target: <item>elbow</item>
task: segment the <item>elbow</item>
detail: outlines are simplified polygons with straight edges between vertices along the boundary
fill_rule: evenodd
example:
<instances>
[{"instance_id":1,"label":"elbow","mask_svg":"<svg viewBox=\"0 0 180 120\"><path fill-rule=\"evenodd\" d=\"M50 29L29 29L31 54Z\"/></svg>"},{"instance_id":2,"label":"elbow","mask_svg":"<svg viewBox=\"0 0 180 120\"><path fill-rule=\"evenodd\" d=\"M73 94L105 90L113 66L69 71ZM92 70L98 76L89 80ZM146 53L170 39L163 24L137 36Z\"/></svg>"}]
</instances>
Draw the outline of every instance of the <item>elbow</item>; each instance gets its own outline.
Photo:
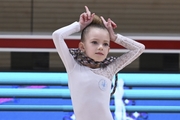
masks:
<instances>
[{"instance_id":1,"label":"elbow","mask_svg":"<svg viewBox=\"0 0 180 120\"><path fill-rule=\"evenodd\" d=\"M145 46L146 45L142 44L141 47L141 48L144 52L145 49Z\"/></svg>"},{"instance_id":2,"label":"elbow","mask_svg":"<svg viewBox=\"0 0 180 120\"><path fill-rule=\"evenodd\" d=\"M145 45L141 43L140 44L139 50L141 51L142 54L145 49Z\"/></svg>"},{"instance_id":3,"label":"elbow","mask_svg":"<svg viewBox=\"0 0 180 120\"><path fill-rule=\"evenodd\" d=\"M59 40L63 38L62 33L57 30L52 33L52 38L54 42Z\"/></svg>"},{"instance_id":4,"label":"elbow","mask_svg":"<svg viewBox=\"0 0 180 120\"><path fill-rule=\"evenodd\" d=\"M53 41L54 40L58 37L58 35L57 30L56 32L55 30L52 34Z\"/></svg>"}]
</instances>

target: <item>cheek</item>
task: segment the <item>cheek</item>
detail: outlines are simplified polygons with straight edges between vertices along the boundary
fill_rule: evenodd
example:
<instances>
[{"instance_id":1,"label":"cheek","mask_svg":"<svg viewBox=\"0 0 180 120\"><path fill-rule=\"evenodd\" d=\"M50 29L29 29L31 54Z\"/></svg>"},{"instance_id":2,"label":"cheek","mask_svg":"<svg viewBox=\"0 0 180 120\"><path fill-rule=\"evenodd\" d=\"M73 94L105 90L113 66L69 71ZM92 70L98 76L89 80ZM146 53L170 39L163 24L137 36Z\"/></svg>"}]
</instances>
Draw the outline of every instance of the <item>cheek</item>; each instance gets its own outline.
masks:
<instances>
[{"instance_id":1,"label":"cheek","mask_svg":"<svg viewBox=\"0 0 180 120\"><path fill-rule=\"evenodd\" d=\"M107 46L106 51L109 52L110 48L109 46L108 48Z\"/></svg>"},{"instance_id":2,"label":"cheek","mask_svg":"<svg viewBox=\"0 0 180 120\"><path fill-rule=\"evenodd\" d=\"M95 50L96 48L96 46L92 44L90 44L86 46L86 50L91 51Z\"/></svg>"},{"instance_id":3,"label":"cheek","mask_svg":"<svg viewBox=\"0 0 180 120\"><path fill-rule=\"evenodd\" d=\"M87 51L88 54L90 55L94 53L95 49L94 49L91 47L89 47Z\"/></svg>"},{"instance_id":4,"label":"cheek","mask_svg":"<svg viewBox=\"0 0 180 120\"><path fill-rule=\"evenodd\" d=\"M87 55L93 54L91 53L94 51L92 46L86 46L86 50L85 50Z\"/></svg>"}]
</instances>

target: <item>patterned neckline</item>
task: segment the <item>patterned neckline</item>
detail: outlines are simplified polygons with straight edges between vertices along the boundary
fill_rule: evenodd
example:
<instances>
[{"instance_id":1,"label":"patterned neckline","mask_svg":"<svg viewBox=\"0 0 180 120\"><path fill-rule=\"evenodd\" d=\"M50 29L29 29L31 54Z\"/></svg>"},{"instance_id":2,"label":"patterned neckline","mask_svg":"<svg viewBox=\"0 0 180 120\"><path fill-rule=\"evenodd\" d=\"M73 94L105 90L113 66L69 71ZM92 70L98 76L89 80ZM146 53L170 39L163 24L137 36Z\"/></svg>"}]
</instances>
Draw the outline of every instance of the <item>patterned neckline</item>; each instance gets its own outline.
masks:
<instances>
[{"instance_id":1,"label":"patterned neckline","mask_svg":"<svg viewBox=\"0 0 180 120\"><path fill-rule=\"evenodd\" d=\"M118 58L112 56L108 57L104 60L101 62L94 61L94 60L87 56L83 53L81 51L79 48L73 48L69 49L70 54L71 54L78 64L90 67L91 68L104 68L114 61L116 59Z\"/></svg>"}]
</instances>

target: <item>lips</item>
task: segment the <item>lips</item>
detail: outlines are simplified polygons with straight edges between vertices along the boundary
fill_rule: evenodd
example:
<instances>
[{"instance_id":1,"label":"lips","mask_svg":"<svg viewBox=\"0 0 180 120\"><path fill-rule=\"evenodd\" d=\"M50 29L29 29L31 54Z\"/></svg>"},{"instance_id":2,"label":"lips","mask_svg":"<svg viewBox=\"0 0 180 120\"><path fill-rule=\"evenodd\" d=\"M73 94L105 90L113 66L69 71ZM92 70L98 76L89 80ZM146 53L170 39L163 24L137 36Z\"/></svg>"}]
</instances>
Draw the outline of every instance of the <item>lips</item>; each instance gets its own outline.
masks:
<instances>
[{"instance_id":1,"label":"lips","mask_svg":"<svg viewBox=\"0 0 180 120\"><path fill-rule=\"evenodd\" d=\"M95 53L98 55L105 55L103 53L99 52Z\"/></svg>"}]
</instances>

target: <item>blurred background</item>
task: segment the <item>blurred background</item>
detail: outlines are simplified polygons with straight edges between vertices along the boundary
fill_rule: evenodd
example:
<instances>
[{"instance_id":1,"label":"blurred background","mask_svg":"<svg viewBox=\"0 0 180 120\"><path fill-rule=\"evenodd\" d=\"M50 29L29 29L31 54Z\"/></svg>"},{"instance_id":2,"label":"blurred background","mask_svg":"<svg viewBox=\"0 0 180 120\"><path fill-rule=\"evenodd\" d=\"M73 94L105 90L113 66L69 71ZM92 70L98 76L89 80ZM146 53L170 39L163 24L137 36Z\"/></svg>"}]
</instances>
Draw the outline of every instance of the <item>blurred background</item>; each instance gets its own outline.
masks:
<instances>
[{"instance_id":1,"label":"blurred background","mask_svg":"<svg viewBox=\"0 0 180 120\"><path fill-rule=\"evenodd\" d=\"M118 26L115 32L116 32L145 44L146 48L145 52L136 60L121 71L119 72L123 73L175 73L179 74L180 68L180 55L179 57L180 49L180 1L176 0L139 0L137 1L131 0L57 0L0 0L0 72L56 72L61 73L66 72L64 66L53 45L51 36L52 32L59 28L70 24L75 21L78 21L80 15L84 10L84 6L87 5L91 11L106 18L111 18ZM43 113L27 113L22 115L22 113L16 114L11 113L14 117L10 119L10 112L6 112L7 117L5 116L5 112L0 112L0 120L23 120L23 115L28 116L36 116L32 119L43 119ZM76 47L79 39L79 32L66 39L70 41L68 44L72 47ZM111 44L113 51L108 54L118 56L124 53L124 48L117 49L116 45ZM154 115L154 117L147 117L135 119L158 120L165 120L162 114ZM167 120L171 120L171 118L175 117L180 119L180 116L176 114L168 114ZM58 113L49 114L50 117L57 115L57 117L53 120L58 119ZM8 100L1 104L9 104ZM32 118L24 118L29 120ZM47 116L45 120L48 120Z\"/></svg>"},{"instance_id":2,"label":"blurred background","mask_svg":"<svg viewBox=\"0 0 180 120\"><path fill-rule=\"evenodd\" d=\"M21 36L24 35L46 35L41 37L45 40L51 40L51 35L53 31L59 28L78 20L81 13L84 12L84 6L87 5L91 11L96 13L98 15L103 15L106 19L110 17L118 26L115 31L129 37L131 37L136 40L139 40L146 45L146 49L154 50L155 51L146 52L138 59L133 63L124 69L130 71L168 71L179 72L179 48L180 16L180 2L176 0L150 0L146 1L142 0L135 1L131 0L115 0L111 1L107 0L75 0L27 0L0 0L0 35L22 35L18 38L32 39L32 36ZM7 50L1 49L0 56L0 70L45 70L58 70L65 71L60 59L56 52L33 52L30 50L26 53L25 51L21 52L16 52L16 50ZM28 47L28 45L22 45L25 44L29 44L19 41L14 43L20 45L9 45L13 42L8 42L8 43L3 40L6 38L12 38L15 36L1 36L0 42L1 48L11 48ZM33 47L37 46L33 44L43 44L42 42L38 43L35 42L31 44ZM168 50L177 50L169 54ZM160 49L161 51L157 51Z\"/></svg>"}]
</instances>

